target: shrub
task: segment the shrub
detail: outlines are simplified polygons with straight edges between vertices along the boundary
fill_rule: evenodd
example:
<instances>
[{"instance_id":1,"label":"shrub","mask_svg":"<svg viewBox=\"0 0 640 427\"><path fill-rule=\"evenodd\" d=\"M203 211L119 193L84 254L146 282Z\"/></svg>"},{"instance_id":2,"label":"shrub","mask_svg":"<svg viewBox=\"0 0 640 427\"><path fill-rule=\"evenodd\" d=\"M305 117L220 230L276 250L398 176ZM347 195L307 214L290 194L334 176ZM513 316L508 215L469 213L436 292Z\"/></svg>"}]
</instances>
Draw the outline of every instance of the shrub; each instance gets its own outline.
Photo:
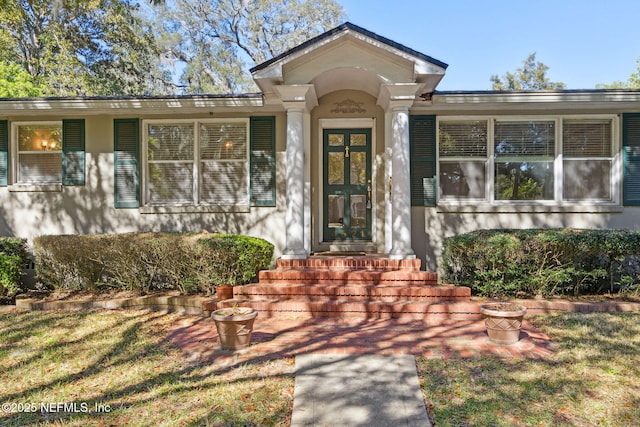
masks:
<instances>
[{"instance_id":1,"label":"shrub","mask_svg":"<svg viewBox=\"0 0 640 427\"><path fill-rule=\"evenodd\" d=\"M261 239L244 236L186 233L128 233L112 235L82 235L42 236L35 239L34 248L36 259L36 279L47 287L55 289L117 289L138 291L143 294L156 290L176 289L183 293L211 293L222 276L235 279L234 284L247 283L255 277L258 271L269 267L273 253L273 245Z\"/></svg>"},{"instance_id":2,"label":"shrub","mask_svg":"<svg viewBox=\"0 0 640 427\"><path fill-rule=\"evenodd\" d=\"M248 283L257 277L259 270L267 268L270 264L273 256L273 245L261 239L247 236L221 235L200 239L199 243L205 246L205 250L212 251L216 254L216 262L203 267L207 273L208 280L213 285L235 285Z\"/></svg>"},{"instance_id":3,"label":"shrub","mask_svg":"<svg viewBox=\"0 0 640 427\"><path fill-rule=\"evenodd\" d=\"M443 254L444 275L448 281L471 287L475 294L492 297L530 295L573 295L626 292L637 293L640 288L640 232L625 230L585 230L563 229L559 230L480 230L445 239Z\"/></svg>"},{"instance_id":4,"label":"shrub","mask_svg":"<svg viewBox=\"0 0 640 427\"><path fill-rule=\"evenodd\" d=\"M28 259L27 243L25 239L6 237L0 237L0 297L5 298L12 298L20 289L20 282L23 272L23 266L27 263Z\"/></svg>"}]
</instances>

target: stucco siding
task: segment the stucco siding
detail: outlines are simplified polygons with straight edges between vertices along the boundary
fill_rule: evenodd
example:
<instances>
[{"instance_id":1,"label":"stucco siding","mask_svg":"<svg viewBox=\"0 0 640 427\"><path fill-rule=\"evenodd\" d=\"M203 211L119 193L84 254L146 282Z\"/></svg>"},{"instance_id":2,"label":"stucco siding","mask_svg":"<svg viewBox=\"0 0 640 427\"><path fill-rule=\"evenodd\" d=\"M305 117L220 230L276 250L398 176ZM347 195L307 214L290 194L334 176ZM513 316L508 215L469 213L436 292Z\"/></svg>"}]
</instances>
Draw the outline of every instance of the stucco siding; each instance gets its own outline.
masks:
<instances>
[{"instance_id":1,"label":"stucco siding","mask_svg":"<svg viewBox=\"0 0 640 427\"><path fill-rule=\"evenodd\" d=\"M244 234L261 237L275 244L277 253L281 252L284 245L284 179L282 175L284 168L284 117L278 117L276 142L277 162L276 171L277 207L250 207L247 212L175 213L145 213L140 209L115 209L114 202L113 116L90 116L85 119L86 147L86 182L84 186L62 186L62 191L20 191L15 187L0 187L0 235L22 237L30 240L43 234L82 234L119 233L137 231L211 231ZM56 117L47 119L58 120L62 118Z\"/></svg>"}]
</instances>

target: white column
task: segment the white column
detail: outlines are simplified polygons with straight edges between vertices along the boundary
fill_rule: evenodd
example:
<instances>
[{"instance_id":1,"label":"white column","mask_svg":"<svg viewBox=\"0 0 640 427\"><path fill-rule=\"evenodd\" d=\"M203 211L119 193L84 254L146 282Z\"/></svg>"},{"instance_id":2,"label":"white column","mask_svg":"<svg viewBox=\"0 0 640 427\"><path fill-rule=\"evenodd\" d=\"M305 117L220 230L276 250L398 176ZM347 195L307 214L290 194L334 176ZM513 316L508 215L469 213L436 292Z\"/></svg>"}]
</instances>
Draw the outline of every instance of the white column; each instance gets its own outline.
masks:
<instances>
[{"instance_id":1,"label":"white column","mask_svg":"<svg viewBox=\"0 0 640 427\"><path fill-rule=\"evenodd\" d=\"M286 191L285 236L285 247L282 258L287 259L302 259L307 258L310 248L310 235L309 202L310 204L309 189L305 190L305 175L309 175L308 170L305 174L305 146L309 147L310 127L309 111L317 104L314 85L283 85L274 87L280 97L287 112L286 161L285 171Z\"/></svg>"},{"instance_id":2,"label":"white column","mask_svg":"<svg viewBox=\"0 0 640 427\"><path fill-rule=\"evenodd\" d=\"M385 148L384 163L385 173L384 190L385 200L384 213L385 217L384 226L384 234L385 238L384 253L390 253L393 246L392 223L393 216L392 203L392 162L393 156L392 133L392 114L389 112L385 112L385 119L384 123L385 129Z\"/></svg>"},{"instance_id":3,"label":"white column","mask_svg":"<svg viewBox=\"0 0 640 427\"><path fill-rule=\"evenodd\" d=\"M423 84L417 83L397 83L382 85L377 103L385 109L385 124L387 128L384 136L392 141L386 141L386 146L390 148L390 164L391 170L389 174L392 178L391 207L391 214L386 219L385 231L390 229L391 235L391 248L388 255L393 259L415 259L415 253L412 248L410 162L409 108L414 104L417 94L421 93ZM385 239L388 243L387 235Z\"/></svg>"},{"instance_id":4,"label":"white column","mask_svg":"<svg viewBox=\"0 0 640 427\"><path fill-rule=\"evenodd\" d=\"M284 251L283 258L307 258L307 253L304 246L304 165L303 108L288 108L287 113L286 167L286 211L285 215L286 231L286 246Z\"/></svg>"},{"instance_id":5,"label":"white column","mask_svg":"<svg viewBox=\"0 0 640 427\"><path fill-rule=\"evenodd\" d=\"M411 231L411 205L410 182L410 161L409 138L409 111L407 106L393 106L392 111L392 172L393 176L392 195L392 246L389 256L394 259L411 259L416 257L412 248Z\"/></svg>"}]
</instances>

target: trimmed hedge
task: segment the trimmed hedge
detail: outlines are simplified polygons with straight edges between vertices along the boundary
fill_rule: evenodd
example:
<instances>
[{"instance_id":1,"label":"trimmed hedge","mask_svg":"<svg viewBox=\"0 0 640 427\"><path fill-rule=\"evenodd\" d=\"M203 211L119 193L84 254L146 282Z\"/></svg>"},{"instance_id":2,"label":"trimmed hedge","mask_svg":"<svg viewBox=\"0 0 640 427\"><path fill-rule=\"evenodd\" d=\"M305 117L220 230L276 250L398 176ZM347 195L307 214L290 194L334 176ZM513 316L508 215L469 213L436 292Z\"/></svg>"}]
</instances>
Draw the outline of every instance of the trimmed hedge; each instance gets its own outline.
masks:
<instances>
[{"instance_id":1,"label":"trimmed hedge","mask_svg":"<svg viewBox=\"0 0 640 427\"><path fill-rule=\"evenodd\" d=\"M27 241L24 239L8 237L0 237L0 298L12 298L20 290L20 281L23 274L23 267L28 261Z\"/></svg>"},{"instance_id":2,"label":"trimmed hedge","mask_svg":"<svg viewBox=\"0 0 640 427\"><path fill-rule=\"evenodd\" d=\"M50 289L94 290L103 289L116 289L137 291L143 294L156 290L178 290L182 293L212 293L216 284L247 284L256 277L259 270L269 268L273 254L273 245L262 239L252 237L220 234L172 233L126 233L109 235L76 235L42 236L34 239L34 252L36 260L36 280Z\"/></svg>"},{"instance_id":3,"label":"trimmed hedge","mask_svg":"<svg viewBox=\"0 0 640 427\"><path fill-rule=\"evenodd\" d=\"M571 295L614 293L640 293L640 232L627 230L582 230L570 229L532 230L480 230L448 238L444 240L443 259L444 278L451 282L471 287L473 294L492 297Z\"/></svg>"}]
</instances>

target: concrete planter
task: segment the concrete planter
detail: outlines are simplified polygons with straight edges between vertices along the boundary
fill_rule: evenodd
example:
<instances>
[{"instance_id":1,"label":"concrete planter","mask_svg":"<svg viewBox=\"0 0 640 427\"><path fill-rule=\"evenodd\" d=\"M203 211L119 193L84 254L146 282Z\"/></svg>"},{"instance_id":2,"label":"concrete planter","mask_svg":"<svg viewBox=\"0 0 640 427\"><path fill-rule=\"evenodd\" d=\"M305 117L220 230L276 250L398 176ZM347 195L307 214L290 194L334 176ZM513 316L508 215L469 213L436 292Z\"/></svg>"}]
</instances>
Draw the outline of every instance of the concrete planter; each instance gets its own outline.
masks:
<instances>
[{"instance_id":1,"label":"concrete planter","mask_svg":"<svg viewBox=\"0 0 640 427\"><path fill-rule=\"evenodd\" d=\"M481 305L480 310L484 317L488 335L491 342L501 345L510 345L518 342L522 323L525 314L527 310L524 306L514 303L490 303Z\"/></svg>"},{"instance_id":2,"label":"concrete planter","mask_svg":"<svg viewBox=\"0 0 640 427\"><path fill-rule=\"evenodd\" d=\"M220 340L222 350L237 350L245 348L249 346L251 341L251 335L254 321L258 313L255 309L247 307L235 307L231 308L225 308L214 311L211 316L215 322L217 330Z\"/></svg>"}]
</instances>

